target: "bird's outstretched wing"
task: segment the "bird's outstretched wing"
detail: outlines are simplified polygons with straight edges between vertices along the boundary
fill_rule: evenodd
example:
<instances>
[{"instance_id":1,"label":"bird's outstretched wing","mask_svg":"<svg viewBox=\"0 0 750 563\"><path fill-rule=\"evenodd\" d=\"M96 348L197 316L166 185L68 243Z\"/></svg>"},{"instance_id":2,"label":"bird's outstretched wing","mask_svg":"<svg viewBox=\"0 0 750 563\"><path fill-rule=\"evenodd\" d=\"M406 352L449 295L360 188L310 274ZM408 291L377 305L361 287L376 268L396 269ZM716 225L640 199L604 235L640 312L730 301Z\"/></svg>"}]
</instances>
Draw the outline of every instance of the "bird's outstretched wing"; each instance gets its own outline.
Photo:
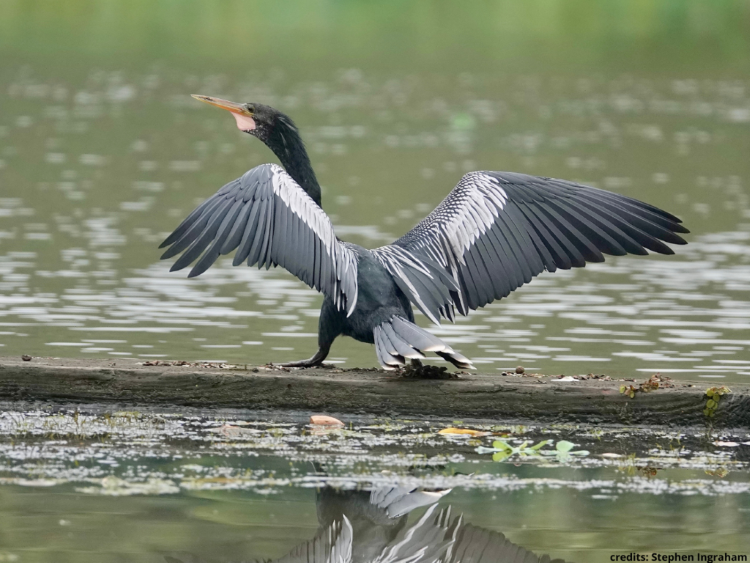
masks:
<instances>
[{"instance_id":1,"label":"bird's outstretched wing","mask_svg":"<svg viewBox=\"0 0 750 563\"><path fill-rule=\"evenodd\" d=\"M353 532L351 524L346 516L342 514L342 519L334 522L328 527L319 531L315 538L296 546L291 552L272 563L352 563Z\"/></svg>"},{"instance_id":2,"label":"bird's outstretched wing","mask_svg":"<svg viewBox=\"0 0 750 563\"><path fill-rule=\"evenodd\" d=\"M279 165L265 164L248 171L241 177L229 183L195 209L159 247L171 246L160 258L167 259L183 253L172 267L171 271L183 269L201 256L187 277L197 276L210 267L218 257L236 250L233 263L236 267L246 260L248 266L268 267L280 265L310 286L332 298L340 310L352 312L357 300L357 256L353 250L337 239L328 216Z\"/></svg>"},{"instance_id":3,"label":"bird's outstretched wing","mask_svg":"<svg viewBox=\"0 0 750 563\"><path fill-rule=\"evenodd\" d=\"M446 489L427 491L407 486L396 486L392 487L379 487L371 491L369 504L379 509L384 510L389 518L395 519L410 513L417 508L437 503L439 499L449 493L453 489Z\"/></svg>"},{"instance_id":4,"label":"bird's outstretched wing","mask_svg":"<svg viewBox=\"0 0 750 563\"><path fill-rule=\"evenodd\" d=\"M545 270L552 272L559 268L583 267L586 262L602 262L603 255L648 254L647 250L672 255L672 249L664 243L687 244L677 233L689 233L677 217L656 207L622 195L567 181L513 173L484 171L468 173L436 209L410 231L391 245L375 250L375 255L391 273L413 303L433 320L440 315L452 320L454 304L462 315L503 297ZM436 269L442 270L452 278L454 284L445 284Z\"/></svg>"},{"instance_id":5,"label":"bird's outstretched wing","mask_svg":"<svg viewBox=\"0 0 750 563\"><path fill-rule=\"evenodd\" d=\"M448 506L437 513L429 524L432 528L445 529L445 536L453 539L446 557L440 563L566 563L561 559L552 559L547 555L538 555L517 544L512 543L502 533L477 527L465 522L462 515L451 517L451 507Z\"/></svg>"}]
</instances>

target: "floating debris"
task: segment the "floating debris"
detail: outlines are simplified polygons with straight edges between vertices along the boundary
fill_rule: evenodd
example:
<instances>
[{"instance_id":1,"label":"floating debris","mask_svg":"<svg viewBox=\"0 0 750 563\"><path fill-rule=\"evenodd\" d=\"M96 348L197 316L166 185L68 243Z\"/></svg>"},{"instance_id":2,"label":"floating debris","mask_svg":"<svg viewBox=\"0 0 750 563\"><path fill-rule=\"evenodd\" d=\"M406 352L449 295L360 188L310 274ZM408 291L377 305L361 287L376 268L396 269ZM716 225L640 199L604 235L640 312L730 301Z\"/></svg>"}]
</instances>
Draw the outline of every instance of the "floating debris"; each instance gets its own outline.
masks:
<instances>
[{"instance_id":1,"label":"floating debris","mask_svg":"<svg viewBox=\"0 0 750 563\"><path fill-rule=\"evenodd\" d=\"M310 417L310 424L314 425L323 426L346 426L343 422L333 417L324 415L314 415Z\"/></svg>"},{"instance_id":2,"label":"floating debris","mask_svg":"<svg viewBox=\"0 0 750 563\"><path fill-rule=\"evenodd\" d=\"M354 416L346 423L324 414L313 418L290 414L238 411L211 412L197 409L116 411L103 407L85 409L45 408L0 411L0 485L55 486L73 484L80 493L115 496L175 494L183 490L248 490L268 495L288 486L307 487L334 486L349 489L377 484L432 489L516 490L527 487L569 487L599 495L603 489L654 494L729 494L750 492L750 483L727 482L723 488L704 474L722 469L746 475L749 467L741 445L750 441L748 435L725 432L716 442L736 443L740 446L706 445L704 432L579 427L574 425L526 426L459 421L416 421ZM652 476L647 488L630 480L641 468L670 469L669 479ZM573 477L555 472L560 465L601 469L595 481L584 471ZM547 474L532 478L516 466L535 465ZM311 424L319 416L338 422L330 425Z\"/></svg>"},{"instance_id":3,"label":"floating debris","mask_svg":"<svg viewBox=\"0 0 750 563\"><path fill-rule=\"evenodd\" d=\"M629 396L632 400L637 392L648 393L657 390L661 387L672 388L675 386L671 383L671 378L663 376L657 373L653 375L647 380L636 387L632 385L622 385L619 389L620 393Z\"/></svg>"},{"instance_id":4,"label":"floating debris","mask_svg":"<svg viewBox=\"0 0 750 563\"><path fill-rule=\"evenodd\" d=\"M448 427L450 428L445 428L439 431L438 434L445 435L458 435L476 437L486 436L491 433L483 431L461 428Z\"/></svg>"}]
</instances>

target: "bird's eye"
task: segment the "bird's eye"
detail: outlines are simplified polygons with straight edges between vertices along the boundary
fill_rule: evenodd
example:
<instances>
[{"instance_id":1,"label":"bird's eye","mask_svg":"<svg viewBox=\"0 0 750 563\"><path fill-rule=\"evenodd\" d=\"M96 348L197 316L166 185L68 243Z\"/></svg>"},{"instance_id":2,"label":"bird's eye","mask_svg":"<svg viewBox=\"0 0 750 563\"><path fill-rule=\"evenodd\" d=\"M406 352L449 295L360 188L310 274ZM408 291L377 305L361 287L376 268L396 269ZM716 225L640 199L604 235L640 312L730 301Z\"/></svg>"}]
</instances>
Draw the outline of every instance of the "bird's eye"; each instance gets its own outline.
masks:
<instances>
[{"instance_id":1,"label":"bird's eye","mask_svg":"<svg viewBox=\"0 0 750 563\"><path fill-rule=\"evenodd\" d=\"M246 108L249 113L254 113L255 109L253 105L252 104L248 104L247 103Z\"/></svg>"}]
</instances>

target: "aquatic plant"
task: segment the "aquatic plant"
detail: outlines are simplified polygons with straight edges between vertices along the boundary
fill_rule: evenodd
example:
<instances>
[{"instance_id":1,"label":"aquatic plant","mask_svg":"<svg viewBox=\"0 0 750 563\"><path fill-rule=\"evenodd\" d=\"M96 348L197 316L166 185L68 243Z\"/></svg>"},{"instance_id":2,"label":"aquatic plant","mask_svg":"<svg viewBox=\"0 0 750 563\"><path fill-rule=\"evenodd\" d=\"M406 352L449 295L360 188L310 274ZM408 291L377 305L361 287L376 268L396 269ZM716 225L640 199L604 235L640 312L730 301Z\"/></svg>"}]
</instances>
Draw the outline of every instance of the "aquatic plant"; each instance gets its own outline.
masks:
<instances>
[{"instance_id":1,"label":"aquatic plant","mask_svg":"<svg viewBox=\"0 0 750 563\"><path fill-rule=\"evenodd\" d=\"M562 440L556 443L554 451L545 451L539 452L543 455L556 457L557 461L564 462L570 460L571 456L587 456L590 452L586 450L571 451L575 445L571 442Z\"/></svg>"},{"instance_id":2,"label":"aquatic plant","mask_svg":"<svg viewBox=\"0 0 750 563\"><path fill-rule=\"evenodd\" d=\"M575 444L564 440L558 441L555 446L555 450L542 450L542 448L553 443L553 440L544 440L532 446L528 446L529 442L525 441L519 446L513 446L502 440L495 440L491 448L480 446L474 450L478 453L493 453L493 461L503 461L515 455L522 457L535 457L546 456L555 457L557 461L564 462L569 461L572 456L586 456L590 454L587 450L571 451Z\"/></svg>"},{"instance_id":3,"label":"aquatic plant","mask_svg":"<svg viewBox=\"0 0 750 563\"><path fill-rule=\"evenodd\" d=\"M705 396L707 400L703 413L707 417L711 418L714 417L722 395L730 394L731 390L725 386L715 387L707 389Z\"/></svg>"}]
</instances>

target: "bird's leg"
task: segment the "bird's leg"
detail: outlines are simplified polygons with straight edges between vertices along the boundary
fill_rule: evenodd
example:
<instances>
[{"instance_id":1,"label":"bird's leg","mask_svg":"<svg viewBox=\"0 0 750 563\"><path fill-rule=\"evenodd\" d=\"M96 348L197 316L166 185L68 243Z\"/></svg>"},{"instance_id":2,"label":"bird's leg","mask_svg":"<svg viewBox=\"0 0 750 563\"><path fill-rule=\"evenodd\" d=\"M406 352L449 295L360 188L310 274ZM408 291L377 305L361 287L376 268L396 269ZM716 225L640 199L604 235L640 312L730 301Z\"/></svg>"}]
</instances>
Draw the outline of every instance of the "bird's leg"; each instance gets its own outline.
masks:
<instances>
[{"instance_id":1,"label":"bird's leg","mask_svg":"<svg viewBox=\"0 0 750 563\"><path fill-rule=\"evenodd\" d=\"M287 363L279 364L282 367L313 367L321 365L328 354L330 349L330 343L326 346L321 346L316 354L311 358L304 360L296 361Z\"/></svg>"},{"instance_id":2,"label":"bird's leg","mask_svg":"<svg viewBox=\"0 0 750 563\"><path fill-rule=\"evenodd\" d=\"M281 367L313 367L321 365L328 354L332 344L336 338L342 331L342 319L343 315L337 309L330 298L326 298L322 306L319 321L318 341L319 349L317 353L310 359L281 364Z\"/></svg>"}]
</instances>

